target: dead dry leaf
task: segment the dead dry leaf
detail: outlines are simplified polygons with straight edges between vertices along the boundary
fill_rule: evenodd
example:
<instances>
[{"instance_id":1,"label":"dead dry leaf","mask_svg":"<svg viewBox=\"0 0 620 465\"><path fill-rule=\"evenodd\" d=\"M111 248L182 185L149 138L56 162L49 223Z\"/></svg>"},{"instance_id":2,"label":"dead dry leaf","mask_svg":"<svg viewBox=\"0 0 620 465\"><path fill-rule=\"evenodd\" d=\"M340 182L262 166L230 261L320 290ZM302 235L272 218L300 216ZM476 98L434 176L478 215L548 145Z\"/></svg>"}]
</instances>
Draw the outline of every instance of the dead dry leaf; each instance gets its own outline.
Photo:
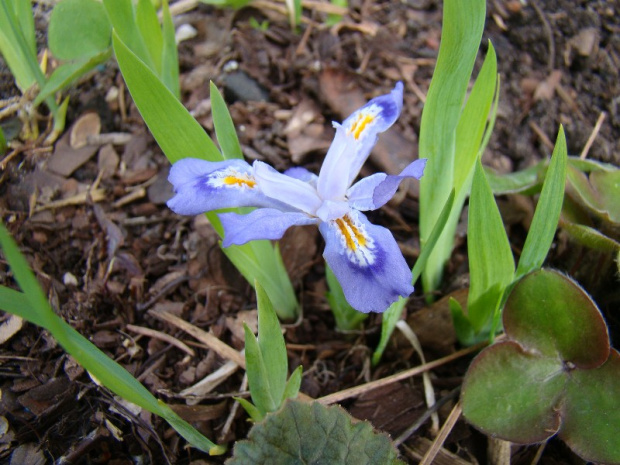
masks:
<instances>
[{"instance_id":1,"label":"dead dry leaf","mask_svg":"<svg viewBox=\"0 0 620 465\"><path fill-rule=\"evenodd\" d=\"M10 315L7 320L3 322L0 326L0 345L3 344L9 340L16 334L20 331L24 324L23 319L16 315Z\"/></svg>"},{"instance_id":2,"label":"dead dry leaf","mask_svg":"<svg viewBox=\"0 0 620 465\"><path fill-rule=\"evenodd\" d=\"M98 114L94 112L88 112L79 117L70 130L70 146L74 149L78 149L87 146L89 137L99 135L101 130L101 120Z\"/></svg>"}]
</instances>

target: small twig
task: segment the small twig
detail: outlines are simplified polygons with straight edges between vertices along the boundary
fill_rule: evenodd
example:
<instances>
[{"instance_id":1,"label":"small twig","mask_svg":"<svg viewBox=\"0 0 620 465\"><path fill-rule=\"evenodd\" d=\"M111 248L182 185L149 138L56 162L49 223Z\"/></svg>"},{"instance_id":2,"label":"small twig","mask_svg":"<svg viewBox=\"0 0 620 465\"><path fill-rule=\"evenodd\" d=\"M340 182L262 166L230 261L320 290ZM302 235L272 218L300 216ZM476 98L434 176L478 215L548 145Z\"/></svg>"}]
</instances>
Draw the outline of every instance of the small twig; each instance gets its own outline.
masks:
<instances>
[{"instance_id":1,"label":"small twig","mask_svg":"<svg viewBox=\"0 0 620 465\"><path fill-rule=\"evenodd\" d=\"M466 355L473 353L488 345L486 341L461 350L442 358L433 361L387 377L337 392L317 399L321 404L328 405L350 398L355 397L366 392L412 377L446 364Z\"/></svg>"},{"instance_id":2,"label":"small twig","mask_svg":"<svg viewBox=\"0 0 620 465\"><path fill-rule=\"evenodd\" d=\"M182 342L172 336L162 332L148 328L137 326L131 324L127 324L126 327L129 330L138 334L161 340L175 346L176 347L193 357L195 356L195 351Z\"/></svg>"},{"instance_id":3,"label":"small twig","mask_svg":"<svg viewBox=\"0 0 620 465\"><path fill-rule=\"evenodd\" d=\"M462 412L462 407L459 401L454 407L440 431L437 437L418 465L430 465L432 463L439 452L448 436Z\"/></svg>"},{"instance_id":4,"label":"small twig","mask_svg":"<svg viewBox=\"0 0 620 465\"><path fill-rule=\"evenodd\" d=\"M429 408L406 430L397 438L393 442L396 447L400 446L405 441L416 431L435 413L445 404L459 395L461 387L459 385L458 387L449 392L447 395L441 398Z\"/></svg>"},{"instance_id":5,"label":"small twig","mask_svg":"<svg viewBox=\"0 0 620 465\"><path fill-rule=\"evenodd\" d=\"M238 410L240 403L238 402L234 402L230 412L222 429L218 438L218 442L221 443L225 442L225 439L232 425L234 419ZM247 390L248 384L247 372L244 376L239 390L243 391Z\"/></svg>"},{"instance_id":6,"label":"small twig","mask_svg":"<svg viewBox=\"0 0 620 465\"><path fill-rule=\"evenodd\" d=\"M549 52L548 63L547 65L550 72L554 69L555 57L555 43L553 35L553 32L545 14L538 4L536 0L531 0L531 4L542 21L544 30L547 37Z\"/></svg>"},{"instance_id":7,"label":"small twig","mask_svg":"<svg viewBox=\"0 0 620 465\"><path fill-rule=\"evenodd\" d=\"M532 460L531 465L537 465L540 460L541 457L547 444L546 440L539 446L535 455L533 459Z\"/></svg>"},{"instance_id":8,"label":"small twig","mask_svg":"<svg viewBox=\"0 0 620 465\"><path fill-rule=\"evenodd\" d=\"M202 342L223 358L234 362L241 367L245 369L245 359L243 355L217 338L217 337L203 330L168 312L162 311L149 310L148 313L158 319L171 324L186 332L198 340Z\"/></svg>"},{"instance_id":9,"label":"small twig","mask_svg":"<svg viewBox=\"0 0 620 465\"><path fill-rule=\"evenodd\" d=\"M600 114L594 127L592 132L589 137L580 155L580 159L582 160L586 158L591 147L600 130L605 119L607 115L603 110Z\"/></svg>"},{"instance_id":10,"label":"small twig","mask_svg":"<svg viewBox=\"0 0 620 465\"><path fill-rule=\"evenodd\" d=\"M114 202L112 205L113 208L119 208L140 199L144 198L146 195L146 191L144 188L140 188L133 191Z\"/></svg>"},{"instance_id":11,"label":"small twig","mask_svg":"<svg viewBox=\"0 0 620 465\"><path fill-rule=\"evenodd\" d=\"M159 368L165 363L166 359L166 354L163 354L154 362L143 371L137 378L138 381L142 382L152 373Z\"/></svg>"},{"instance_id":12,"label":"small twig","mask_svg":"<svg viewBox=\"0 0 620 465\"><path fill-rule=\"evenodd\" d=\"M208 375L197 383L185 389L178 394L186 398L187 405L193 405L199 402L199 398L204 396L210 392L236 372L239 367L234 361L229 361Z\"/></svg>"},{"instance_id":13,"label":"small twig","mask_svg":"<svg viewBox=\"0 0 620 465\"><path fill-rule=\"evenodd\" d=\"M410 343L418 354L422 363L427 363L421 345L417 336L405 320L399 320L396 324L396 326ZM431 408L436 402L433 386L428 372L422 373L424 391L427 407ZM439 427L439 420L438 416L435 412L432 416L432 424L431 431L435 434Z\"/></svg>"},{"instance_id":14,"label":"small twig","mask_svg":"<svg viewBox=\"0 0 620 465\"><path fill-rule=\"evenodd\" d=\"M11 152L3 159L0 162L0 170L5 170L9 162L16 156L22 152L26 149L26 147L22 145Z\"/></svg>"},{"instance_id":15,"label":"small twig","mask_svg":"<svg viewBox=\"0 0 620 465\"><path fill-rule=\"evenodd\" d=\"M554 147L553 143L541 128L533 121L529 121L529 125L530 127L536 134L543 143L549 150L553 151Z\"/></svg>"},{"instance_id":16,"label":"small twig","mask_svg":"<svg viewBox=\"0 0 620 465\"><path fill-rule=\"evenodd\" d=\"M44 205L37 207L32 211L36 213L40 211L68 206L85 204L87 201L100 202L106 199L105 190L103 189L97 189L79 193L68 198L50 202Z\"/></svg>"}]
</instances>

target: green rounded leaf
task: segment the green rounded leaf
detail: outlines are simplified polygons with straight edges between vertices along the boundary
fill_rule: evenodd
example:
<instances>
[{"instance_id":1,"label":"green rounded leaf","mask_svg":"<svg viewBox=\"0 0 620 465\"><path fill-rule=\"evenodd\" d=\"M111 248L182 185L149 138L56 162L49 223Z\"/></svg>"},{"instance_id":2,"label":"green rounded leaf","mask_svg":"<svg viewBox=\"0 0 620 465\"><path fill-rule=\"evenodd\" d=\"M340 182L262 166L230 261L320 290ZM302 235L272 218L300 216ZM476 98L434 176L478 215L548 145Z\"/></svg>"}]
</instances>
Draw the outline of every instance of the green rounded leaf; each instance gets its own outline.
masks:
<instances>
[{"instance_id":1,"label":"green rounded leaf","mask_svg":"<svg viewBox=\"0 0 620 465\"><path fill-rule=\"evenodd\" d=\"M565 275L551 270L539 270L526 276L516 284L506 303L503 318L505 331L509 338L519 341L527 349L538 351L546 356L557 357L580 368L596 368L607 360L610 351L608 331L603 318L596 305L579 285Z\"/></svg>"},{"instance_id":2,"label":"green rounded leaf","mask_svg":"<svg viewBox=\"0 0 620 465\"><path fill-rule=\"evenodd\" d=\"M531 443L544 441L556 433L560 426L560 414L555 408L566 380L560 361L553 358L545 358L527 352L516 342L508 341L496 344L486 349L478 355L472 363L465 379L462 391L463 416L484 433L518 443Z\"/></svg>"},{"instance_id":3,"label":"green rounded leaf","mask_svg":"<svg viewBox=\"0 0 620 465\"><path fill-rule=\"evenodd\" d=\"M334 464L345 465L404 464L397 458L398 454L387 435L374 432L370 424L366 422L357 422L341 408L336 406L327 407L317 402L309 403L290 400L277 412L267 415L264 421L255 425L251 430L247 440L241 441L235 445L233 457L226 462L229 465L268 465L290 465L303 464L330 465Z\"/></svg>"},{"instance_id":4,"label":"green rounded leaf","mask_svg":"<svg viewBox=\"0 0 620 465\"><path fill-rule=\"evenodd\" d=\"M620 463L620 441L618 437L618 431L620 427L620 354L613 348L608 359L601 367L591 370L573 370L566 391L566 399L560 436L575 452L587 460L606 463Z\"/></svg>"},{"instance_id":5,"label":"green rounded leaf","mask_svg":"<svg viewBox=\"0 0 620 465\"><path fill-rule=\"evenodd\" d=\"M51 51L56 58L63 60L72 60L88 58L106 51L111 46L111 34L112 28L103 4L94 0L63 0L52 11L48 33L48 44Z\"/></svg>"}]
</instances>

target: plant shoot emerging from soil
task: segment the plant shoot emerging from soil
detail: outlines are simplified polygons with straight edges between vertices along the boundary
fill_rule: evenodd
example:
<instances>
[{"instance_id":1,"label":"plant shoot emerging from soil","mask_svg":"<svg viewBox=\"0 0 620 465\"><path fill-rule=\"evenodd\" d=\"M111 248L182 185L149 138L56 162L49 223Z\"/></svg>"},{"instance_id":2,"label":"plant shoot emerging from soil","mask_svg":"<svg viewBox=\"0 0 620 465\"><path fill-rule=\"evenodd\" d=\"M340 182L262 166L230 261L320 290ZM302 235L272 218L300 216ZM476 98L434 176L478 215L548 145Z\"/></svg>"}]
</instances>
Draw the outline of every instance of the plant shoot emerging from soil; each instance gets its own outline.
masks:
<instances>
[{"instance_id":1,"label":"plant shoot emerging from soil","mask_svg":"<svg viewBox=\"0 0 620 465\"><path fill-rule=\"evenodd\" d=\"M370 223L362 212L378 209L391 199L403 179L411 177L418 179L422 176L426 160L417 160L408 165L398 176L378 173L352 184L376 142L379 134L389 128L396 120L401 112L404 86L399 82L390 93L373 99L349 116L342 124L334 123L336 134L318 176L300 167L293 168L282 174L259 160L250 165L241 159L213 162L191 158L187 158L174 163L169 177L176 194L168 203L169 207L178 214L192 215L225 208L244 207L259 207L249 214L225 213L218 214L225 232L223 247L243 244L256 239L279 239L290 226L317 224L326 242L324 257L341 284L347 301L357 310L363 312L383 312L401 296L405 297L413 292L411 272L393 236L387 229Z\"/></svg>"}]
</instances>

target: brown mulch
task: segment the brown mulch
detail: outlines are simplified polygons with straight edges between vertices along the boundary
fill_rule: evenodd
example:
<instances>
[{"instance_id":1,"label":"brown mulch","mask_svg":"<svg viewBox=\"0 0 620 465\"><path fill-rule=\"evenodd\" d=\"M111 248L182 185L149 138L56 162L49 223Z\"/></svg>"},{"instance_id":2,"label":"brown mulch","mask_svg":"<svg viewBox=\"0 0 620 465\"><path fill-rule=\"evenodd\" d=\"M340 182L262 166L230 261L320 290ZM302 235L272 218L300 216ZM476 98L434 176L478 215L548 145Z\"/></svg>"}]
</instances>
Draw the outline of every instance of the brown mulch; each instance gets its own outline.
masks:
<instances>
[{"instance_id":1,"label":"brown mulch","mask_svg":"<svg viewBox=\"0 0 620 465\"><path fill-rule=\"evenodd\" d=\"M242 385L243 371L238 371L191 406L181 393L227 362L176 326L153 315L165 311L211 333L237 350L243 349L242 321L256 321L254 292L219 249L217 236L204 217L177 217L164 205L172 190L166 181L169 165L146 128L127 91L114 60L71 90L67 132L50 148L27 143L0 171L0 208L2 218L27 257L55 310L69 323L127 369L213 441L230 444L248 434L246 416L239 408L230 426L226 423ZM247 160L263 159L280 170L300 164L316 173L333 135L331 120L340 121L369 98L387 92L397 79L405 81L405 105L399 121L380 141L362 175L381 170L393 173L417 155L417 138L425 96L432 74L440 40L441 4L433 0L409 0L405 2L350 2L350 13L334 28L324 26L325 14L312 8L303 11L309 22L292 32L285 19L267 9L219 10L203 5L177 19L194 27L198 36L179 45L183 102L210 134L214 133L207 92L210 79L224 91ZM610 1L531 0L525 5L515 0L492 0L489 5L482 50L490 39L498 52L501 92L497 123L483 161L503 173L525 168L548 156L560 123L565 127L570 154L580 154L602 112L606 115L588 157L620 165L620 17L617 5ZM8 432L0 435L0 463L50 463L64 456L71 463L222 463L226 456L211 458L186 446L165 422L144 412L136 413L91 380L45 331L26 323L0 343L0 419ZM290 366L304 365L302 392L315 398L416 366L421 362L405 341L395 338L378 367L370 368L370 358L379 338L380 317L372 314L360 332L338 333L326 302L321 238L314 228L288 230L280 246L304 311L302 321L286 327ZM413 378L343 402L352 414L397 437L426 410L420 378ZM601 257L574 246L559 234L547 263L572 273L594 295L618 340L620 298L611 269ZM419 288L408 304L409 323L415 328L429 361L458 350L444 300L427 308ZM393 230L409 263L414 264L419 248L417 229L418 189L412 185L370 219ZM485 463L486 438L460 421L446 442L445 463ZM513 248L520 250L532 211L531 198L500 198ZM467 284L466 243L460 227L455 249L440 294L461 296ZM459 386L471 358L464 358L432 371L436 395L440 398ZM433 434L429 423L403 444L403 458L413 464ZM539 463L582 463L562 443L551 440ZM156 329L186 343L196 355L141 332L140 328ZM513 463L530 463L538 447L513 447ZM2 98L14 91L3 70L0 79ZM0 283L13 285L5 261L0 262ZM250 18L270 21L265 32L252 27ZM454 404L452 400L439 412L442 422Z\"/></svg>"}]
</instances>

